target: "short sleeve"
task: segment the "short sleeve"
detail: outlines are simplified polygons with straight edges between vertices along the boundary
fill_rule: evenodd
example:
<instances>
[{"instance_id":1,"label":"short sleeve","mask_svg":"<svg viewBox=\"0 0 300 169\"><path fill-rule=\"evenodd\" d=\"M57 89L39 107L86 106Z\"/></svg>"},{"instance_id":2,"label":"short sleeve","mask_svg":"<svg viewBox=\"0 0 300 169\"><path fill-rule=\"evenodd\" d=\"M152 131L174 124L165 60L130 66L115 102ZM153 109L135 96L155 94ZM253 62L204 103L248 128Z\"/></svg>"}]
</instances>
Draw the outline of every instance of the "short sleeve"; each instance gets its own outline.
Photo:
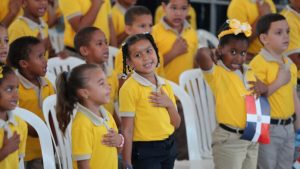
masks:
<instances>
[{"instance_id":1,"label":"short sleeve","mask_svg":"<svg viewBox=\"0 0 300 169\"><path fill-rule=\"evenodd\" d=\"M77 16L82 15L82 13L80 5L77 0L60 0L60 8L63 14L67 19L68 20L69 20L74 17ZM73 5L70 5L71 4Z\"/></svg>"},{"instance_id":2,"label":"short sleeve","mask_svg":"<svg viewBox=\"0 0 300 169\"><path fill-rule=\"evenodd\" d=\"M131 117L135 116L137 100L138 100L138 89L137 87L139 86L134 86L127 83L125 83L130 81L126 81L122 87L121 87L119 95L119 103L120 109L119 107L120 116L123 117ZM132 79L127 79L130 80Z\"/></svg>"},{"instance_id":3,"label":"short sleeve","mask_svg":"<svg viewBox=\"0 0 300 169\"><path fill-rule=\"evenodd\" d=\"M266 84L268 84L266 76L267 74L265 67L266 66L261 66L264 64L258 60L262 57L260 56L255 56L254 58L249 64L250 69L252 70L255 76L256 77L261 81Z\"/></svg>"},{"instance_id":4,"label":"short sleeve","mask_svg":"<svg viewBox=\"0 0 300 169\"><path fill-rule=\"evenodd\" d=\"M176 105L176 101L175 97L174 92L171 86L167 81L166 83L166 87L168 96L172 101L174 104L176 108L177 106Z\"/></svg>"},{"instance_id":5,"label":"short sleeve","mask_svg":"<svg viewBox=\"0 0 300 169\"><path fill-rule=\"evenodd\" d=\"M92 129L87 126L89 125L75 124L73 122L72 131L72 152L73 160L77 161L90 159L91 158L92 150L92 142L93 138Z\"/></svg>"}]
</instances>

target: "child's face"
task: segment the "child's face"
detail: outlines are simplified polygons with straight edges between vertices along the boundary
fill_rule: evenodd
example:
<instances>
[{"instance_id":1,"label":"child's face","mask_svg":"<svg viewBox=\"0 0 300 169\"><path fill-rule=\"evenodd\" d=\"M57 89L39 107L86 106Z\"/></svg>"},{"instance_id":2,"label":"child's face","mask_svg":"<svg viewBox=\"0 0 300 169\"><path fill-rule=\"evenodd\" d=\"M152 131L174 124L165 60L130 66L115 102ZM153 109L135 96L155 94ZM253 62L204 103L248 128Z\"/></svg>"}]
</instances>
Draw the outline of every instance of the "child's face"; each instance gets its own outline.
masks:
<instances>
[{"instance_id":1,"label":"child's face","mask_svg":"<svg viewBox=\"0 0 300 169\"><path fill-rule=\"evenodd\" d=\"M40 17L44 16L45 12L47 11L48 1L49 0L24 0L23 3L24 7L28 13L35 17Z\"/></svg>"},{"instance_id":2,"label":"child's face","mask_svg":"<svg viewBox=\"0 0 300 169\"><path fill-rule=\"evenodd\" d=\"M39 43L39 44L31 46L30 53L29 51L29 56L27 60L24 60L24 64L21 65L23 65L22 68L27 70L32 76L45 76L47 69L47 63L45 55L45 48L43 43Z\"/></svg>"},{"instance_id":3,"label":"child's face","mask_svg":"<svg viewBox=\"0 0 300 169\"><path fill-rule=\"evenodd\" d=\"M100 105L104 104L109 103L110 99L110 87L108 83L107 82L106 77L103 71L99 68L95 69L92 69L86 72L87 75L88 73L88 79L87 86L85 89L87 92L87 96L88 96L86 101L88 101L94 104L95 105Z\"/></svg>"},{"instance_id":4,"label":"child's face","mask_svg":"<svg viewBox=\"0 0 300 169\"><path fill-rule=\"evenodd\" d=\"M109 56L109 52L108 43L103 32L99 30L97 30L91 35L91 39L88 45L87 46L83 46L81 51L82 55L86 58L87 62L91 64L102 64L108 60Z\"/></svg>"},{"instance_id":5,"label":"child's face","mask_svg":"<svg viewBox=\"0 0 300 169\"><path fill-rule=\"evenodd\" d=\"M227 44L221 47L219 45L218 51L220 55L221 53L221 59L226 67L229 69L233 71L242 69L242 66L246 59L248 46L248 42L245 40L241 40L231 39Z\"/></svg>"},{"instance_id":6,"label":"child's face","mask_svg":"<svg viewBox=\"0 0 300 169\"><path fill-rule=\"evenodd\" d=\"M152 16L150 15L141 15L139 16L135 16L134 18L134 22L130 25L126 25L126 32L130 35L138 34L143 33L149 32L150 33L152 29L153 24L152 20Z\"/></svg>"},{"instance_id":7,"label":"child's face","mask_svg":"<svg viewBox=\"0 0 300 169\"><path fill-rule=\"evenodd\" d=\"M261 33L260 38L262 42L266 48L272 50L277 53L280 54L285 51L288 47L289 43L289 28L288 24L286 20L282 20L278 21L271 23L270 27L267 33L266 34L262 34Z\"/></svg>"},{"instance_id":8,"label":"child's face","mask_svg":"<svg viewBox=\"0 0 300 169\"><path fill-rule=\"evenodd\" d=\"M186 18L186 17L188 13L189 3L188 5L188 0L169 0L171 1L167 4L162 3L163 8L166 14L166 19L169 24L173 27L176 28L182 26L183 23Z\"/></svg>"},{"instance_id":9,"label":"child's face","mask_svg":"<svg viewBox=\"0 0 300 169\"><path fill-rule=\"evenodd\" d=\"M5 78L0 86L0 112L6 112L14 109L17 105L19 97L18 96L18 86L19 82L17 76L14 74L7 74Z\"/></svg>"},{"instance_id":10,"label":"child's face","mask_svg":"<svg viewBox=\"0 0 300 169\"><path fill-rule=\"evenodd\" d=\"M143 39L144 40L140 40L130 46L129 46L128 50L129 50L130 59L127 60L127 62L130 66L132 68L141 75L144 76L142 75L146 76L150 74L153 74L156 68L156 66L158 62L156 53L152 45L149 40Z\"/></svg>"},{"instance_id":11,"label":"child's face","mask_svg":"<svg viewBox=\"0 0 300 169\"><path fill-rule=\"evenodd\" d=\"M8 54L9 47L9 43L7 42L9 42L7 30L4 28L0 26L0 62L2 63L6 63L6 59Z\"/></svg>"}]
</instances>

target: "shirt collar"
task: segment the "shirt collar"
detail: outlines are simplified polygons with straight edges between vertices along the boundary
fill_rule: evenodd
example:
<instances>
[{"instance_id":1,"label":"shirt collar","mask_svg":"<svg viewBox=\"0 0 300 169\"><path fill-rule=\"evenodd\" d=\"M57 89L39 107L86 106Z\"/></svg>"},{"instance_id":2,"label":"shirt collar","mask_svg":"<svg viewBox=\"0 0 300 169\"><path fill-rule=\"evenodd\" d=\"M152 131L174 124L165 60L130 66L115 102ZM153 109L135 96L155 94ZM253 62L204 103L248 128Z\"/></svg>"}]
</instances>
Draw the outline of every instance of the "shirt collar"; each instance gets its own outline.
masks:
<instances>
[{"instance_id":1,"label":"shirt collar","mask_svg":"<svg viewBox=\"0 0 300 169\"><path fill-rule=\"evenodd\" d=\"M108 125L109 118L107 113L106 109L102 106L99 107L99 112L101 113L102 117L102 118L97 116L91 111L87 108L79 103L78 104L78 111L81 112L89 118L94 124L94 125L99 126L103 124L107 129L111 129L110 128Z\"/></svg>"},{"instance_id":2,"label":"shirt collar","mask_svg":"<svg viewBox=\"0 0 300 169\"><path fill-rule=\"evenodd\" d=\"M162 17L161 20L161 22L163 26L166 30L171 30L177 33L177 34L181 34L184 30L190 28L191 27L187 20L184 20L183 25L183 27L182 32L179 32L173 28L165 21L165 17Z\"/></svg>"},{"instance_id":3,"label":"shirt collar","mask_svg":"<svg viewBox=\"0 0 300 169\"><path fill-rule=\"evenodd\" d=\"M126 13L126 8L122 6L122 5L117 2L116 1L115 5L118 9L119 7L119 9L123 15Z\"/></svg>"},{"instance_id":4,"label":"shirt collar","mask_svg":"<svg viewBox=\"0 0 300 169\"><path fill-rule=\"evenodd\" d=\"M47 27L47 25L42 18L39 18L40 24L37 23L26 17L22 16L19 17L19 18L27 23L31 29L42 28L43 28L43 29Z\"/></svg>"},{"instance_id":5,"label":"shirt collar","mask_svg":"<svg viewBox=\"0 0 300 169\"><path fill-rule=\"evenodd\" d=\"M298 17L298 20L300 18L300 14L296 11L289 5L286 5L286 9L291 12Z\"/></svg>"},{"instance_id":6,"label":"shirt collar","mask_svg":"<svg viewBox=\"0 0 300 169\"><path fill-rule=\"evenodd\" d=\"M237 76L238 74L238 77L244 82L245 86L247 83L245 83L245 78L247 70L248 72L249 67L245 64L242 65L243 69L243 73L239 70L237 70L233 71L226 67L224 63L223 64L222 60L218 60L217 64L223 68L227 71L234 72Z\"/></svg>"},{"instance_id":7,"label":"shirt collar","mask_svg":"<svg viewBox=\"0 0 300 169\"><path fill-rule=\"evenodd\" d=\"M5 123L10 123L14 125L15 126L19 125L18 124L16 121L15 117L12 111L10 111L6 114L8 114L8 120L6 121L0 119L0 126L4 125L2 124Z\"/></svg>"},{"instance_id":8,"label":"shirt collar","mask_svg":"<svg viewBox=\"0 0 300 169\"><path fill-rule=\"evenodd\" d=\"M156 80L157 78L157 83L158 87L156 87L156 85L152 83L147 79L143 77L134 71L132 75L131 75L133 79L134 79L140 84L144 86L148 86L152 88L154 92L155 90L156 92L159 88L160 89L161 86L166 84L164 79L160 77L155 74Z\"/></svg>"},{"instance_id":9,"label":"shirt collar","mask_svg":"<svg viewBox=\"0 0 300 169\"><path fill-rule=\"evenodd\" d=\"M272 56L266 49L262 48L259 54L263 56L264 59L270 62L278 62L276 63L280 64L279 60ZM289 68L290 66L293 62L287 57L283 55L283 57L285 64L286 68Z\"/></svg>"},{"instance_id":10,"label":"shirt collar","mask_svg":"<svg viewBox=\"0 0 300 169\"><path fill-rule=\"evenodd\" d=\"M30 81L20 74L18 70L16 70L16 74L21 84L27 89L35 88L38 87L34 84L30 82ZM42 77L38 77L38 79L40 83L41 87L47 86L48 84L46 80Z\"/></svg>"}]
</instances>

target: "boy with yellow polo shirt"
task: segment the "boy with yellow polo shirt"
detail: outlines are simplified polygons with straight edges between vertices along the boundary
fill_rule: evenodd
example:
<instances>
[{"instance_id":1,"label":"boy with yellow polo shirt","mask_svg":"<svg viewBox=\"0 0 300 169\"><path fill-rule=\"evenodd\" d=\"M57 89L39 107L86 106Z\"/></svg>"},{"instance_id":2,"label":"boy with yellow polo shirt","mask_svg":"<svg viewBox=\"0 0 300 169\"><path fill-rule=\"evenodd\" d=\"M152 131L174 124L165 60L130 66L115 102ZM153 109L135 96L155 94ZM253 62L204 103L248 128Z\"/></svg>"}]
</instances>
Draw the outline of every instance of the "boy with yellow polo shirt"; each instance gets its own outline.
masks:
<instances>
[{"instance_id":1,"label":"boy with yellow polo shirt","mask_svg":"<svg viewBox=\"0 0 300 169\"><path fill-rule=\"evenodd\" d=\"M125 31L125 25L124 16L126 12L131 6L135 5L136 1L137 0L117 0L113 7L112 8L112 13L111 11L112 19L113 23L116 34L117 39L118 43L118 46L122 45L121 44L125 39L128 36L126 32Z\"/></svg>"},{"instance_id":2,"label":"boy with yellow polo shirt","mask_svg":"<svg viewBox=\"0 0 300 169\"><path fill-rule=\"evenodd\" d=\"M125 16L125 30L126 32L129 36L134 35L140 33L151 32L152 28L153 20L152 22L152 17L151 13L149 9L143 6L132 6L126 11ZM115 58L114 68L119 77L121 77L123 73L123 54L121 49L120 49ZM160 54L160 64L157 69L157 73L161 76L164 77L163 59Z\"/></svg>"},{"instance_id":3,"label":"boy with yellow polo shirt","mask_svg":"<svg viewBox=\"0 0 300 169\"><path fill-rule=\"evenodd\" d=\"M65 28L64 35L64 43L69 54L72 55L76 55L76 50L74 49L74 45L73 41L76 33L81 29L88 26L93 26L98 28L102 30L112 46L117 46L116 41L115 32L110 14L111 10L111 5L110 0L59 0L59 6L61 10L64 17Z\"/></svg>"},{"instance_id":4,"label":"boy with yellow polo shirt","mask_svg":"<svg viewBox=\"0 0 300 169\"><path fill-rule=\"evenodd\" d=\"M258 169L290 168L292 168L294 151L294 140L295 134L293 122L295 119L295 112L298 116L300 112L300 105L296 90L297 80L297 69L295 64L287 57L282 54L289 47L289 26L284 16L277 14L269 14L260 18L257 24L257 34L260 41L264 46L258 55L256 55L249 65L258 79L268 86L268 90L264 93L268 98L271 110L270 144L260 145L258 159Z\"/></svg>"},{"instance_id":5,"label":"boy with yellow polo shirt","mask_svg":"<svg viewBox=\"0 0 300 169\"><path fill-rule=\"evenodd\" d=\"M43 100L47 97L55 93L54 89L49 80L44 77L46 73L47 67L47 62L45 56L45 48L42 42L38 39L34 37L26 36L17 39L11 43L7 62L12 66L17 69L16 73L20 82L19 89L19 106L28 110L34 113L42 119L44 119L42 109ZM39 141L38 136L35 130L28 124L28 133L25 159L26 163L25 165L26 169L39 169L43 168L41 150Z\"/></svg>"},{"instance_id":6,"label":"boy with yellow polo shirt","mask_svg":"<svg viewBox=\"0 0 300 169\"><path fill-rule=\"evenodd\" d=\"M186 17L188 13L189 4L189 0L163 0L162 3L163 8L166 14L160 21L158 24L154 25L152 32L154 38L161 55L162 55L164 62L164 66L165 78L174 82L178 83L180 74L185 71L193 68L193 62L196 51L198 44L197 33L190 25L186 20Z\"/></svg>"},{"instance_id":7,"label":"boy with yellow polo shirt","mask_svg":"<svg viewBox=\"0 0 300 169\"><path fill-rule=\"evenodd\" d=\"M271 0L231 0L227 10L227 17L230 19L237 19L241 21L242 22L247 22L251 24L252 29L253 33L251 37L250 38L250 44L247 55L247 63L250 62L255 55L258 54L262 46L256 36L256 25L259 18L269 13L276 13L276 8L274 2Z\"/></svg>"},{"instance_id":8,"label":"boy with yellow polo shirt","mask_svg":"<svg viewBox=\"0 0 300 169\"><path fill-rule=\"evenodd\" d=\"M81 56L85 59L86 63L99 65L103 70L107 78L107 81L110 86L111 90L110 91L110 102L104 105L105 108L112 114L113 114L114 119L117 124L118 128L120 125L120 120L114 107L114 103L116 102L118 93L119 85L118 77L115 71L113 70L109 70L106 65L106 63L108 60L109 54L107 40L104 33L99 29L95 27L87 27L82 29L75 35L74 42L75 48Z\"/></svg>"},{"instance_id":9,"label":"boy with yellow polo shirt","mask_svg":"<svg viewBox=\"0 0 300 169\"><path fill-rule=\"evenodd\" d=\"M192 28L197 29L197 24L196 20L197 22L196 12L194 8L190 5L188 11L188 15L187 13L186 19L192 27ZM155 12L155 19L154 23L156 24L160 22L161 18L165 15L163 9L161 5L159 6L158 6Z\"/></svg>"}]
</instances>

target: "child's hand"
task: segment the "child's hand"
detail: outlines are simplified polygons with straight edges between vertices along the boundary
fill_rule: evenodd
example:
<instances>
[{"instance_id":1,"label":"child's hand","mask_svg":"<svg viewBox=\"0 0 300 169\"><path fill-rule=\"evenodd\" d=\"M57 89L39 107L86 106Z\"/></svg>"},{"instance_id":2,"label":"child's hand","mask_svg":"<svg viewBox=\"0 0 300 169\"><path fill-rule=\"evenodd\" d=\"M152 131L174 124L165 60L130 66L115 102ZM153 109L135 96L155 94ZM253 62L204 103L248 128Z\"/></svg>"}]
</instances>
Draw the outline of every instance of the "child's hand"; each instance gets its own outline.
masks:
<instances>
[{"instance_id":1,"label":"child's hand","mask_svg":"<svg viewBox=\"0 0 300 169\"><path fill-rule=\"evenodd\" d=\"M9 3L8 7L9 9L9 13L16 15L20 10L21 9L22 1L23 0L10 0Z\"/></svg>"},{"instance_id":2,"label":"child's hand","mask_svg":"<svg viewBox=\"0 0 300 169\"><path fill-rule=\"evenodd\" d=\"M285 85L286 84L290 81L291 77L291 75L290 70L286 68L284 64L281 64L279 67L279 68L276 80L280 85L281 86Z\"/></svg>"},{"instance_id":3,"label":"child's hand","mask_svg":"<svg viewBox=\"0 0 300 169\"><path fill-rule=\"evenodd\" d=\"M271 13L271 8L269 4L264 0L257 0L256 3L258 8L259 14L259 16L263 16L267 14Z\"/></svg>"},{"instance_id":4,"label":"child's hand","mask_svg":"<svg viewBox=\"0 0 300 169\"><path fill-rule=\"evenodd\" d=\"M154 107L165 107L167 108L173 106L173 102L171 100L166 94L163 89L159 90L162 92L151 92L151 96L149 96L150 101Z\"/></svg>"},{"instance_id":5,"label":"child's hand","mask_svg":"<svg viewBox=\"0 0 300 169\"><path fill-rule=\"evenodd\" d=\"M111 147L119 147L117 146L121 145L122 141L122 139L120 135L113 129L109 129L107 134L104 135L103 138L102 142L103 144L108 146Z\"/></svg>"},{"instance_id":6,"label":"child's hand","mask_svg":"<svg viewBox=\"0 0 300 169\"><path fill-rule=\"evenodd\" d=\"M104 2L104 0L91 0L93 6L94 5L102 5Z\"/></svg>"},{"instance_id":7,"label":"child's hand","mask_svg":"<svg viewBox=\"0 0 300 169\"><path fill-rule=\"evenodd\" d=\"M10 154L15 151L18 150L20 142L20 135L15 132L13 133L12 137L8 138L7 139L7 134L5 131L3 141L2 151L6 151L7 154Z\"/></svg>"},{"instance_id":8,"label":"child's hand","mask_svg":"<svg viewBox=\"0 0 300 169\"><path fill-rule=\"evenodd\" d=\"M185 39L181 37L178 37L174 43L172 47L172 50L174 50L174 55L177 56L181 55L185 53L187 53L188 49L188 45Z\"/></svg>"},{"instance_id":9,"label":"child's hand","mask_svg":"<svg viewBox=\"0 0 300 169\"><path fill-rule=\"evenodd\" d=\"M248 84L252 85L252 87L250 87L250 90L254 91L251 93L256 96L257 99L260 95L263 95L267 93L268 91L268 86L266 85L261 81L257 78L256 77L256 81L248 81Z\"/></svg>"}]
</instances>

